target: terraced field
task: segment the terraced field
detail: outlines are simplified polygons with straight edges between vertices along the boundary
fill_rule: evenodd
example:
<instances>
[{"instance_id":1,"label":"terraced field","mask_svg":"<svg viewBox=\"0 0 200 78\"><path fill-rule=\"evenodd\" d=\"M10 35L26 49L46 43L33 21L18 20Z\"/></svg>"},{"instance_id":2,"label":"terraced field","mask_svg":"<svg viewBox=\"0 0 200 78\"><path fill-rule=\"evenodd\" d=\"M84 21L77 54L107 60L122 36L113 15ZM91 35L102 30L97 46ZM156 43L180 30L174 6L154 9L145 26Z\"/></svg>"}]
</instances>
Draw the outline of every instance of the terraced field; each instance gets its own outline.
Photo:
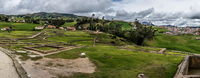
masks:
<instances>
[{"instance_id":1,"label":"terraced field","mask_svg":"<svg viewBox=\"0 0 200 78\"><path fill-rule=\"evenodd\" d=\"M73 45L74 46L81 45L82 47L64 51L51 55L43 57L44 58L59 59L57 58L64 59L76 59L81 58L79 54L83 52L86 53L86 57L87 57L94 63L97 68L95 73L90 74L78 73L73 73L73 75L69 77L72 78L98 78L96 77L103 78L109 78L113 77L118 78L130 78L134 77L136 78L138 74L143 73L148 75L148 77L153 78L169 78L173 77L176 71L178 64L182 61L183 57L184 56L175 56L171 55L155 54L141 51L140 49L159 51L157 50L159 49L142 47L141 46L135 47L128 47L134 49L139 49L136 51L122 49L118 48L123 45L128 45L133 44L127 41L122 38L116 37L110 34L105 33L95 34L94 31L67 31L52 29L47 29L42 31L40 31L45 33L43 33L32 39L26 39L18 40L18 36L22 35L27 32L29 33L25 34L25 35L29 36L33 35L39 32L17 31L15 32L19 34L17 35L13 35L13 37L6 37L9 39L2 39L1 38L0 43L6 42L7 43L14 43L12 44L2 44L3 46L2 47L10 49L14 51L20 50L21 51L26 50L22 48L25 47L31 47L38 46L46 44L46 45L65 46ZM34 60L42 59L42 57L38 57L34 58L29 56L30 55L38 55L30 52L27 53L14 53L17 55L22 55L21 60L25 61L29 59ZM39 48L37 49L44 50L49 50L53 48L46 47L42 47L44 48ZM97 46L93 46L94 38ZM11 41L13 40L10 38L14 38L15 41ZM0 34L0 36L5 36L2 34ZM60 77L64 77L66 76L62 76Z\"/></svg>"}]
</instances>

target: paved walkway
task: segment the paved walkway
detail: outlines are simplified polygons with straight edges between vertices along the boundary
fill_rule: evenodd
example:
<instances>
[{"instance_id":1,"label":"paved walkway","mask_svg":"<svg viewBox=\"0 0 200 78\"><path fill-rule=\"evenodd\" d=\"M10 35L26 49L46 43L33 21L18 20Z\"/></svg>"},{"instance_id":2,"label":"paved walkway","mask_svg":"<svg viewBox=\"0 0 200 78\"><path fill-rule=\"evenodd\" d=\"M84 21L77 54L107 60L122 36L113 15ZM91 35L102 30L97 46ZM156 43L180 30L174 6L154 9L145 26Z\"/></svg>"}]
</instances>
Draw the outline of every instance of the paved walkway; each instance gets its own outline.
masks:
<instances>
[{"instance_id":1,"label":"paved walkway","mask_svg":"<svg viewBox=\"0 0 200 78\"><path fill-rule=\"evenodd\" d=\"M19 76L16 70L13 66L13 62L11 58L4 53L0 51L0 78L19 78Z\"/></svg>"}]
</instances>

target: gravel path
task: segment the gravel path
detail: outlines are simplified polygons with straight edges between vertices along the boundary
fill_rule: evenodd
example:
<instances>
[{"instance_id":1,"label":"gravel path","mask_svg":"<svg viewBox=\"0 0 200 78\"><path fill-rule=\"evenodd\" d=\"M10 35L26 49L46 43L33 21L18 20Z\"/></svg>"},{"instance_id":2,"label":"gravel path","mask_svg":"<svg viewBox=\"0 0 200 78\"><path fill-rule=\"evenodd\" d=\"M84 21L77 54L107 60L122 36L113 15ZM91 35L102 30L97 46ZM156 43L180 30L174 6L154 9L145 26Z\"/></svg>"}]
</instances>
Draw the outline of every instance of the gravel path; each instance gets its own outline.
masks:
<instances>
[{"instance_id":1,"label":"gravel path","mask_svg":"<svg viewBox=\"0 0 200 78\"><path fill-rule=\"evenodd\" d=\"M16 70L13 66L13 62L11 58L9 57L4 53L0 51L0 78L19 78L19 76Z\"/></svg>"}]
</instances>

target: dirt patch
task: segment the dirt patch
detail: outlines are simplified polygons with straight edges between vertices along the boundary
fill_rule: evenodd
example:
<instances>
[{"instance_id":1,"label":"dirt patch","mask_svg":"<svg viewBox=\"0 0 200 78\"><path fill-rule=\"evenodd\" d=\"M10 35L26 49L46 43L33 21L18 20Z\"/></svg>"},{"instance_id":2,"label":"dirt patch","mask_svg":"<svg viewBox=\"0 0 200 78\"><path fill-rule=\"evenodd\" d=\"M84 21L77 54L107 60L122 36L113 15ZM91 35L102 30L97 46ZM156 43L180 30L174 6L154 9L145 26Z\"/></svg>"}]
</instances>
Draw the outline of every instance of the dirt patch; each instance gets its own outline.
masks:
<instances>
[{"instance_id":1,"label":"dirt patch","mask_svg":"<svg viewBox=\"0 0 200 78\"><path fill-rule=\"evenodd\" d=\"M32 61L30 60L24 61L23 60L22 65L25 69L31 76L33 78L50 78L58 76L67 76L67 77L71 76L75 73L86 73L90 74L95 72L96 66L88 59L90 58L85 58L69 59L56 59L44 58L36 61Z\"/></svg>"}]
</instances>

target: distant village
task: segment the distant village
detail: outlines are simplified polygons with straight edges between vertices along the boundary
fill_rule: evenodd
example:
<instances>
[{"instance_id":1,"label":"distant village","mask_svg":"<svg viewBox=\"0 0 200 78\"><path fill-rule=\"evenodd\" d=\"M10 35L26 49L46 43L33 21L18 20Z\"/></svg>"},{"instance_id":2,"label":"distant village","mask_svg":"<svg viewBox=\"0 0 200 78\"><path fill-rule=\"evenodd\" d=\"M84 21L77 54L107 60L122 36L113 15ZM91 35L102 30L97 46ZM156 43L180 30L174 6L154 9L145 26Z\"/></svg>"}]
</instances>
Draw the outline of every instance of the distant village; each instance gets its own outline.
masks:
<instances>
[{"instance_id":1,"label":"distant village","mask_svg":"<svg viewBox=\"0 0 200 78\"><path fill-rule=\"evenodd\" d=\"M180 27L168 25L169 26L155 26L160 28L164 28L170 31L164 33L164 34L169 35L174 35L187 34L200 35L199 31L200 33L200 28L196 27L187 27L189 26L185 27Z\"/></svg>"},{"instance_id":2,"label":"distant village","mask_svg":"<svg viewBox=\"0 0 200 78\"><path fill-rule=\"evenodd\" d=\"M200 28L198 27L180 27L169 25L165 25L161 26L154 26L160 28L164 28L168 30L168 32L161 32L167 35L174 35L187 34L200 35ZM35 30L52 29L56 29L56 26L52 25L46 25L42 26L37 26L36 25ZM77 29L74 27L60 27L57 29L64 30L74 31ZM150 22L140 22L144 25L154 25ZM5 27L1 28L1 31L9 30L12 28L8 27ZM17 20L19 21L14 21L20 23L25 23L25 20ZM8 21L12 21L13 18L14 20L14 17L12 17L8 19L10 20ZM83 27L82 29L86 30L88 27ZM81 29L81 26L79 26L79 29ZM14 28L11 29L14 30ZM43 21L46 22L48 21Z\"/></svg>"},{"instance_id":3,"label":"distant village","mask_svg":"<svg viewBox=\"0 0 200 78\"><path fill-rule=\"evenodd\" d=\"M184 27L180 27L169 25L165 25L161 26L154 26L160 28L164 28L168 30L168 32L161 32L167 35L174 35L187 34L192 34L197 36L200 35L200 28L198 27L188 27L190 26ZM142 22L143 25L154 25L150 22Z\"/></svg>"},{"instance_id":4,"label":"distant village","mask_svg":"<svg viewBox=\"0 0 200 78\"><path fill-rule=\"evenodd\" d=\"M52 25L48 25L49 22L47 21L41 21L43 25L44 26L36 26L35 29L36 30L51 29L57 29L56 27L57 26ZM26 23L25 19L17 19L17 21L15 17L9 17L8 20L8 22L12 22L21 23ZM58 29L63 30L68 30L73 31L77 29L74 27L59 27ZM14 28L8 27L4 27L0 29L2 30L0 31L13 30L14 30ZM87 29L85 26L83 29Z\"/></svg>"},{"instance_id":5,"label":"distant village","mask_svg":"<svg viewBox=\"0 0 200 78\"><path fill-rule=\"evenodd\" d=\"M35 29L36 30L51 29L56 29L56 26L50 25L46 25L48 26L36 26ZM77 29L73 27L72 27L59 27L60 30L66 30L73 31ZM10 30L10 27L4 27L0 29L2 30L0 31ZM85 29L87 29L86 27Z\"/></svg>"}]
</instances>

